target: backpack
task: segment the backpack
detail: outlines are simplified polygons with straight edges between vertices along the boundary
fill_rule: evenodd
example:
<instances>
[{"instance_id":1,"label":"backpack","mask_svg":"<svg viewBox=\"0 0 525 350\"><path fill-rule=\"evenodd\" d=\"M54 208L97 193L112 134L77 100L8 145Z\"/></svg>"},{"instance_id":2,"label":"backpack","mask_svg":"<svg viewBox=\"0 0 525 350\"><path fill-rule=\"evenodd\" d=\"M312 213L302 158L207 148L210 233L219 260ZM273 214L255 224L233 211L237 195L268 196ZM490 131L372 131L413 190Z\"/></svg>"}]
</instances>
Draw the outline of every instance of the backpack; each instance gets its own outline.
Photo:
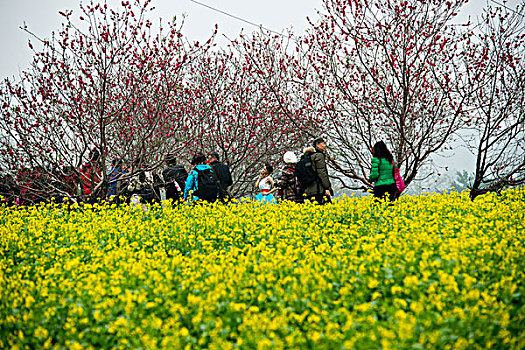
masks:
<instances>
[{"instance_id":1,"label":"backpack","mask_svg":"<svg viewBox=\"0 0 525 350\"><path fill-rule=\"evenodd\" d=\"M313 167L313 163L310 155L303 155L299 161L296 165L295 170L295 174L301 188L305 188L318 180L318 176L316 172Z\"/></svg>"},{"instance_id":2,"label":"backpack","mask_svg":"<svg viewBox=\"0 0 525 350\"><path fill-rule=\"evenodd\" d=\"M151 184L148 182L146 182L141 184L140 189L139 188L138 193L142 198L145 202L149 202L157 198Z\"/></svg>"},{"instance_id":3,"label":"backpack","mask_svg":"<svg viewBox=\"0 0 525 350\"><path fill-rule=\"evenodd\" d=\"M158 194L154 188L154 177L152 173L150 178L147 177L145 172L141 172L138 176L138 178L134 186L135 188L133 192L141 197L145 202L149 202L153 200L161 200Z\"/></svg>"},{"instance_id":4,"label":"backpack","mask_svg":"<svg viewBox=\"0 0 525 350\"><path fill-rule=\"evenodd\" d=\"M218 197L219 191L218 181L215 173L211 169L199 170L195 167L194 169L197 173L197 189L194 194L201 199L211 202L215 201Z\"/></svg>"},{"instance_id":5,"label":"backpack","mask_svg":"<svg viewBox=\"0 0 525 350\"><path fill-rule=\"evenodd\" d=\"M397 188L399 193L401 193L405 188L406 187L404 182L401 176L399 169L396 167L394 162L392 160L393 170L393 174L395 182Z\"/></svg>"},{"instance_id":6,"label":"backpack","mask_svg":"<svg viewBox=\"0 0 525 350\"><path fill-rule=\"evenodd\" d=\"M188 174L184 167L181 165L174 165L176 166L171 166L164 170L163 174L164 180L167 184L166 188L167 192L173 193L178 192L184 192L185 186L186 181Z\"/></svg>"}]
</instances>

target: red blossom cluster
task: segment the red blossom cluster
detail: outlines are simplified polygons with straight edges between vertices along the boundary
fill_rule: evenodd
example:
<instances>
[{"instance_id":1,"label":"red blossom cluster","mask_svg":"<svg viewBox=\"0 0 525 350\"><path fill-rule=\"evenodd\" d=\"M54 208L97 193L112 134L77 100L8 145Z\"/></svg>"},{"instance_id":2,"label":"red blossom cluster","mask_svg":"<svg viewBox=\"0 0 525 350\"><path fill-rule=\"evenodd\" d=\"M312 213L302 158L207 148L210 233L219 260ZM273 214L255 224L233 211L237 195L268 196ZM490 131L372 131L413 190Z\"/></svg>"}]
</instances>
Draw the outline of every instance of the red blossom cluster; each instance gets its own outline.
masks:
<instances>
[{"instance_id":1,"label":"red blossom cluster","mask_svg":"<svg viewBox=\"0 0 525 350\"><path fill-rule=\"evenodd\" d=\"M253 78L253 67L230 51L213 49L216 30L205 44L187 42L180 32L181 26L169 21L155 30L147 17L151 1L137 1L133 4L124 1L118 10L104 5L80 5L81 15L77 22L71 11L62 12L65 22L61 30L49 40L42 40L43 50L34 52L34 62L18 81L5 80L1 87L2 113L0 144L1 171L13 181L38 196L47 191L59 195L78 196L81 201L84 193L75 194L56 185L52 192L47 186L27 186L27 168L49 178L48 183L58 183L72 168L78 179L90 151L95 149L100 152L100 176L94 186L95 192L105 190L110 163L116 160L126 164L135 164L137 169L162 167L166 154L179 154L181 159L189 160L195 152L219 151L232 168L236 181L233 193L241 196L254 190L251 177L256 176L260 162L279 159L284 150L300 146L299 136L284 122L277 107L278 103ZM40 182L29 176L33 185Z\"/></svg>"}]
</instances>

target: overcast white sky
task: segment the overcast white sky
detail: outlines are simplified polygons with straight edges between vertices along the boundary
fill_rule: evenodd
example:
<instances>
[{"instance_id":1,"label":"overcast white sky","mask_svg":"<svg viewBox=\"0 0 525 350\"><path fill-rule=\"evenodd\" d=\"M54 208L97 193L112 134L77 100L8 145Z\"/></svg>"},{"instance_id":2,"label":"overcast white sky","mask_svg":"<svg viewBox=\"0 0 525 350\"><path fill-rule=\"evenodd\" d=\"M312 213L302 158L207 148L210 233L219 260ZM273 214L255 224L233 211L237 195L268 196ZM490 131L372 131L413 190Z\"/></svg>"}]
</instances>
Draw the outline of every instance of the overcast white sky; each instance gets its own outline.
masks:
<instances>
[{"instance_id":1,"label":"overcast white sky","mask_svg":"<svg viewBox=\"0 0 525 350\"><path fill-rule=\"evenodd\" d=\"M41 37L49 36L51 31L59 29L62 18L58 13L59 10L72 9L77 13L79 0L0 0L0 28L1 32L0 43L3 53L0 65L0 78L16 75L19 69L27 67L31 59L31 52L27 46L28 36L18 28L25 21L30 29ZM263 25L277 31L293 26L295 32L303 32L307 25L306 16L316 16L315 8L321 8L321 0L269 0L261 1L239 0L199 0L199 1L255 23ZM202 41L208 38L212 32L215 24L219 24L219 33L224 33L231 37L235 37L243 27L250 32L257 29L247 24L211 10L188 0L153 0L151 4L157 8L149 17L154 20L161 16L165 20L169 20L174 16L180 17L183 13L187 15L183 30L184 34L190 39ZM107 0L109 6L120 7L121 0ZM88 4L89 0L83 1Z\"/></svg>"},{"instance_id":2,"label":"overcast white sky","mask_svg":"<svg viewBox=\"0 0 525 350\"><path fill-rule=\"evenodd\" d=\"M62 18L58 13L59 10L72 9L77 13L79 0L0 0L0 46L2 50L2 56L0 62L0 79L17 75L29 65L32 57L32 53L27 44L29 36L18 27L25 22L34 33L41 37L48 37L52 31L60 29ZM198 0L198 1L279 32L291 27L296 34L302 33L308 25L306 17L317 18L316 9L322 9L322 0ZM219 32L234 38L244 28L245 33L258 29L245 23L216 12L188 0L153 0L152 4L157 8L151 16L152 20L161 17L166 20L171 19L175 14L178 18L183 13L187 15L183 31L190 40L197 40L201 41L209 37L215 24L219 24ZM503 0L470 0L468 4L463 8L458 17L458 21L462 21L469 17L474 18L480 15L484 6L494 1L503 3ZM471 169L472 159L465 151L457 150L455 156L442 162L436 159L440 163L449 163L453 169ZM513 8L523 0L511 0L506 2L508 7ZM121 0L107 0L108 5L118 6ZM219 45L226 41L218 41ZM89 4L89 0L83 2Z\"/></svg>"},{"instance_id":3,"label":"overcast white sky","mask_svg":"<svg viewBox=\"0 0 525 350\"><path fill-rule=\"evenodd\" d=\"M58 13L59 10L72 9L77 13L80 0L0 0L0 45L3 54L0 63L0 78L17 75L18 71L27 67L31 59L31 52L27 46L28 36L19 28L25 21L31 30L41 37L49 36L51 31L59 29L62 18ZM279 32L291 27L298 34L303 32L307 26L306 17L317 18L316 9L322 9L322 0L198 0L198 1ZM183 13L187 15L183 31L191 40L203 40L209 36L215 24L219 24L219 32L234 38L242 28L250 32L257 29L245 23L214 11L188 0L153 0L152 4L157 8L151 16L153 20L160 17L166 20L170 19L175 15L179 16ZM492 0L470 0L459 14L459 20L463 20L469 16L479 16L484 6ZM514 8L521 0L512 0L507 2L508 7ZM108 5L119 6L121 0L107 0ZM494 0L500 3L504 0ZM88 4L89 0L83 1Z\"/></svg>"}]
</instances>

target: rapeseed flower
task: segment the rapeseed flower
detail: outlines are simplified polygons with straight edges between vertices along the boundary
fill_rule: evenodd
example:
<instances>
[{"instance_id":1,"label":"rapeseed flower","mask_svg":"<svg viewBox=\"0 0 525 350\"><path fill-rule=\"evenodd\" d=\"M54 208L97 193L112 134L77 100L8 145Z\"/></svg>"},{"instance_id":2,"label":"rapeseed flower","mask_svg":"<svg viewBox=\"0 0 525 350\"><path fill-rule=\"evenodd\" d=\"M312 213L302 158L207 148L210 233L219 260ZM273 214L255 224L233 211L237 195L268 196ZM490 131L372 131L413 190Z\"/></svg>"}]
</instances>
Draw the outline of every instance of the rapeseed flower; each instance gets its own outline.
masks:
<instances>
[{"instance_id":1,"label":"rapeseed flower","mask_svg":"<svg viewBox=\"0 0 525 350\"><path fill-rule=\"evenodd\" d=\"M501 196L489 194L471 202L466 193L403 197L392 206L376 203L370 198L342 198L325 207L287 203L265 206L254 203L173 207L168 205L148 206L147 211L124 205L64 206L53 204L24 208L0 207L0 344L0 348L208 348L212 349L245 348L399 348L524 348L525 250L525 190L521 188L503 192Z\"/></svg>"}]
</instances>

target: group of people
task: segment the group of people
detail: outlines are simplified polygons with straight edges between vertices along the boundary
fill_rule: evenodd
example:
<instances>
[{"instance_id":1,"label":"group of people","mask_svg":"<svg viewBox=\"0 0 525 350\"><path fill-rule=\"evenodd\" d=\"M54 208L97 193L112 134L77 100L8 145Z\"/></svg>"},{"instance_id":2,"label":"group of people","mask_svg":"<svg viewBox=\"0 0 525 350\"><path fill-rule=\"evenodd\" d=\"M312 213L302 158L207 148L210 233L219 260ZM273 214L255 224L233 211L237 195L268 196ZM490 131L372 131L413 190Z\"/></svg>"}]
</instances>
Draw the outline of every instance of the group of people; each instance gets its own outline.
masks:
<instances>
[{"instance_id":1,"label":"group of people","mask_svg":"<svg viewBox=\"0 0 525 350\"><path fill-rule=\"evenodd\" d=\"M273 167L269 164L265 164L256 183L259 190L256 200L272 203L277 201L272 193L276 192L280 194L278 198L300 203L306 200L322 205L331 202L333 191L328 173L325 154L326 148L326 142L321 138L314 140L312 146L304 149L300 161L293 152L285 152L283 159L285 165L282 170L282 174L279 180L275 182L272 177ZM374 183L373 192L375 198L392 201L396 200L404 189L404 183L395 164L391 153L383 141L378 141L372 149L371 171L368 182Z\"/></svg>"},{"instance_id":2,"label":"group of people","mask_svg":"<svg viewBox=\"0 0 525 350\"><path fill-rule=\"evenodd\" d=\"M128 167L115 159L107 175L107 195L105 199L119 203L123 200L133 203L149 203L166 199L170 199L175 203L182 201L196 202L201 201L213 202L217 201L226 202L232 198L229 189L234 183L228 165L221 162L218 152L211 152L207 156L200 153L195 155L191 162L192 167L189 171L182 165L177 163L176 155L168 155L165 160L166 168L160 173L148 170L148 166L135 164ZM328 172L325 153L327 145L323 138L318 138L308 147L303 150L300 160L294 153L289 151L284 154L280 178L273 179L274 168L270 163L265 163L254 186L258 189L256 200L266 203L288 200L297 203L302 203L306 200L322 205L329 203L334 194ZM375 197L381 198L385 197L392 202L396 199L404 188L399 182L400 177L392 156L384 142L378 141L372 149L371 171L369 181L375 184L373 190ZM99 157L98 150L90 153L89 160L78 173L71 172L71 176L65 176L61 185L65 189L76 186L86 196L94 201L100 200L101 186L101 170L97 164Z\"/></svg>"},{"instance_id":3,"label":"group of people","mask_svg":"<svg viewBox=\"0 0 525 350\"><path fill-rule=\"evenodd\" d=\"M289 151L284 154L283 158L284 166L281 172L281 177L275 182L272 177L273 168L269 163L265 164L256 182L256 186L260 191L256 197L257 200L269 203L275 203L276 199L273 193L277 192L277 198L281 200L286 200L298 203L303 203L306 199L321 205L331 202L333 191L328 172L325 155L326 143L324 139L319 138L314 140L312 146L304 149L300 161L294 153Z\"/></svg>"},{"instance_id":4,"label":"group of people","mask_svg":"<svg viewBox=\"0 0 525 350\"><path fill-rule=\"evenodd\" d=\"M150 203L167 199L171 199L175 204L183 200L197 201L202 200L211 201L227 201L230 197L229 187L234 183L228 165L220 162L218 152L210 152L207 157L203 154L196 154L191 161L192 169L188 172L184 166L178 163L175 155L168 155L165 160L166 168L159 174L149 170L136 170L133 176L133 168L127 169L118 164L113 164L112 168L108 173L108 189L107 200L118 203L123 199L134 204L143 202Z\"/></svg>"},{"instance_id":5,"label":"group of people","mask_svg":"<svg viewBox=\"0 0 525 350\"><path fill-rule=\"evenodd\" d=\"M153 172L144 171L131 178L126 175L131 171L114 164L108 175L108 199L117 201L123 196L129 199L131 203L148 202L164 199L171 199L175 204L185 200L193 203L201 201L213 202L217 201L226 202L232 198L229 189L233 184L232 176L228 166L220 161L220 155L216 152L210 152L207 157L201 153L196 154L191 161L192 168L188 172L183 165L178 164L175 156L167 156L166 161L166 167L160 176ZM311 147L306 147L300 161L294 153L289 151L284 154L284 164L279 179L273 180L274 167L269 163L265 163L254 186L260 191L255 199L264 203L274 203L285 200L301 203L307 200L321 204L330 203L333 192L325 159L326 142L320 137L314 141ZM164 197L161 193L164 188Z\"/></svg>"}]
</instances>

